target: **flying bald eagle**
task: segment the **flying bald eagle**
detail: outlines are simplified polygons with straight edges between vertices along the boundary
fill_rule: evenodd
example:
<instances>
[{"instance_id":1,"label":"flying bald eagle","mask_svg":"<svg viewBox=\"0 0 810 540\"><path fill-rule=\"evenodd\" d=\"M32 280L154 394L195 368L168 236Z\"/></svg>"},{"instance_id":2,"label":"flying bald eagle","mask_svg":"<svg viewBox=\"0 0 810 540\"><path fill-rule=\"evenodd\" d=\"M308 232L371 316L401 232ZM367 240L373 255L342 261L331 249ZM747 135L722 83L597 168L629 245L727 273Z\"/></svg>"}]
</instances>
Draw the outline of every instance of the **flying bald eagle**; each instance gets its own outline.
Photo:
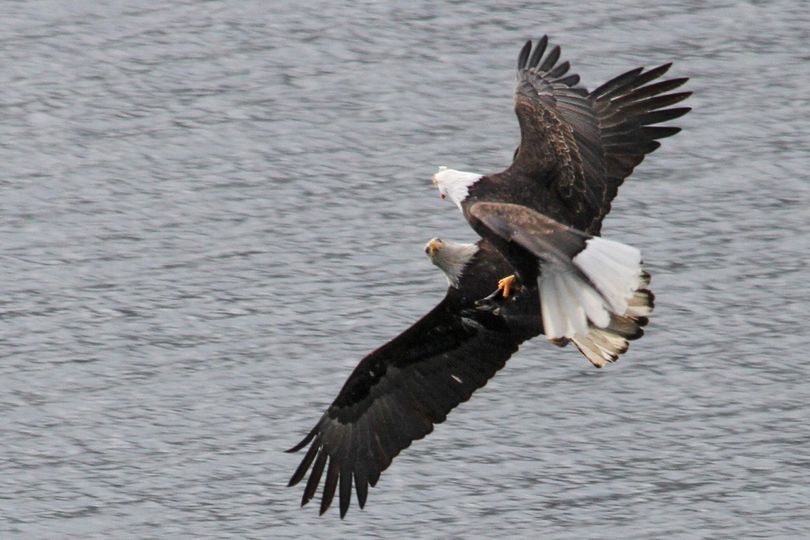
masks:
<instances>
[{"instance_id":1,"label":"flying bald eagle","mask_svg":"<svg viewBox=\"0 0 810 540\"><path fill-rule=\"evenodd\" d=\"M558 63L561 48L554 46L543 59L549 40L544 36L533 49L529 40L519 54L515 108L521 130L521 141L511 166L501 173L485 175L442 168L432 177L441 197L454 201L474 230L507 258L516 272L500 279L498 286L507 297L517 277L522 284L538 282L544 335L553 343L563 345L570 341L598 368L627 350L627 340L640 335L653 306L649 274L642 269L639 249L599 237L601 224L621 183L648 154L660 146L657 140L677 133L679 128L653 125L680 117L691 109L684 107L666 108L687 98L691 92L665 93L682 85L686 78L650 83L668 71L670 63L645 72L641 67L625 73L590 92L578 86L579 76L569 73L569 62Z\"/></svg>"},{"instance_id":2,"label":"flying bald eagle","mask_svg":"<svg viewBox=\"0 0 810 540\"><path fill-rule=\"evenodd\" d=\"M443 301L410 328L361 360L319 422L291 452L310 447L288 484L296 485L310 472L302 499L302 506L311 500L326 472L319 512L326 512L338 492L341 518L347 513L353 485L361 508L365 505L368 490L400 451L427 434L453 409L489 380L524 341L542 333L559 346L571 341L598 367L627 350L627 342L640 336L652 306L652 295L646 288L649 282L637 249L599 237L601 224L621 183L658 144L656 140L676 134L680 128L654 125L682 116L689 108L665 108L686 98L690 93L667 93L685 83L685 78L653 82L669 70L669 64L646 71L640 68L620 75L590 93L578 86L579 76L568 73L568 62L559 63L560 49L555 47L544 57L548 39L544 36L533 50L529 40L519 54L515 108L521 128L521 141L510 168L492 176L442 169L433 177L441 195L455 202L482 239L471 245L432 239L425 248L429 257L447 276L449 287Z\"/></svg>"},{"instance_id":3,"label":"flying bald eagle","mask_svg":"<svg viewBox=\"0 0 810 540\"><path fill-rule=\"evenodd\" d=\"M511 270L511 265L487 242L464 244L433 239L426 245L425 252L445 274L449 284L445 297L435 308L397 337L362 359L349 377L335 400L309 434L289 452L299 451L312 441L310 448L289 482L290 486L297 485L312 466L302 499L302 507L313 497L326 467L326 477L320 509L321 514L328 509L338 488L341 518L345 515L350 503L353 479L361 509L365 504L369 485L375 486L380 474L400 451L432 431L434 424L443 422L450 411L488 381L501 368L522 342L541 333L537 290L530 287L511 297L506 309L480 304L479 300L490 294L498 277Z\"/></svg>"}]
</instances>

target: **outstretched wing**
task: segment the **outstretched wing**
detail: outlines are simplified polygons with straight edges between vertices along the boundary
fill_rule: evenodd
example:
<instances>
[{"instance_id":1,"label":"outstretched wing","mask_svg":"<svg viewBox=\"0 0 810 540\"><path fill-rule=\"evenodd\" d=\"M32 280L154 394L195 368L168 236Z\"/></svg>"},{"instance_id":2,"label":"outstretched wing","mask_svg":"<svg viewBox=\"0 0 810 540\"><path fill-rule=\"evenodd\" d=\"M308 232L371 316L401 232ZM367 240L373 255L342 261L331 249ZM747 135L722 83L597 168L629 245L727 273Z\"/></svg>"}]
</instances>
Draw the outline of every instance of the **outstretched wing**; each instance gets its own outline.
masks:
<instances>
[{"instance_id":1,"label":"outstretched wing","mask_svg":"<svg viewBox=\"0 0 810 540\"><path fill-rule=\"evenodd\" d=\"M327 510L339 489L340 517L345 515L350 503L353 482L360 507L364 506L369 485L375 486L380 474L400 451L432 431L434 424L441 423L450 411L488 381L517 349L522 339L511 333L503 319L492 314L474 309L460 310L451 289L443 301L424 317L398 337L365 357L351 374L338 396L309 434L290 451L297 451L309 444L309 449L290 481L289 486L297 485L311 468L302 499L302 506L313 498L325 469L326 474L320 508L321 514Z\"/></svg>"},{"instance_id":2,"label":"outstretched wing","mask_svg":"<svg viewBox=\"0 0 810 540\"><path fill-rule=\"evenodd\" d=\"M512 168L517 172L533 177L557 196L573 217L571 225L592 234L597 234L620 185L646 155L659 147L657 140L676 134L680 128L656 125L682 116L689 111L688 107L667 108L689 97L691 92L667 93L687 82L686 77L652 83L667 72L671 63L646 71L638 67L611 80L590 93L578 85L580 76L569 73L569 62L558 63L561 49L556 45L545 55L548 40L545 35L532 50L532 41L526 43L519 56L515 97L515 109L521 128L521 142L516 152Z\"/></svg>"}]
</instances>

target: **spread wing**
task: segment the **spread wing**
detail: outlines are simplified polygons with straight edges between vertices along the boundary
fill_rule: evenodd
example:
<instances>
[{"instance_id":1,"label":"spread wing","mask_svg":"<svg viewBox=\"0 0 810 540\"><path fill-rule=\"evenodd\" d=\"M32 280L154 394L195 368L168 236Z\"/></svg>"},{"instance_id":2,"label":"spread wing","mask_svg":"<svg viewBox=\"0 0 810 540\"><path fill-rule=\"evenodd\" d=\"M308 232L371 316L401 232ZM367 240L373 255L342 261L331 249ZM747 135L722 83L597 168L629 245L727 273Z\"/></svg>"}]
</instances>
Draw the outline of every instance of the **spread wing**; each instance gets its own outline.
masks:
<instances>
[{"instance_id":1,"label":"spread wing","mask_svg":"<svg viewBox=\"0 0 810 540\"><path fill-rule=\"evenodd\" d=\"M432 431L434 424L441 423L450 411L488 381L517 349L521 339L511 333L502 319L490 313L473 309L460 310L451 290L441 303L402 334L364 358L351 374L337 397L312 430L291 452L297 451L309 444L309 449L290 481L289 486L297 485L311 469L302 500L302 506L311 500L326 470L320 513L326 512L338 490L341 518L345 515L350 503L353 482L360 507L364 506L369 485L375 486L380 474L400 451Z\"/></svg>"},{"instance_id":2,"label":"spread wing","mask_svg":"<svg viewBox=\"0 0 810 540\"><path fill-rule=\"evenodd\" d=\"M532 42L528 40L519 55L515 96L515 109L521 129L521 143L515 153L513 170L534 177L556 195L574 216L571 225L592 234L597 234L621 183L645 157L660 146L658 140L676 134L680 128L656 125L685 115L690 107L669 107L687 98L692 92L667 93L687 82L686 77L654 82L667 72L671 63L648 70L637 68L612 79L592 92L578 86L580 76L569 73L569 62L558 63L561 49L556 45L545 55L548 40L545 35L532 50Z\"/></svg>"}]
</instances>

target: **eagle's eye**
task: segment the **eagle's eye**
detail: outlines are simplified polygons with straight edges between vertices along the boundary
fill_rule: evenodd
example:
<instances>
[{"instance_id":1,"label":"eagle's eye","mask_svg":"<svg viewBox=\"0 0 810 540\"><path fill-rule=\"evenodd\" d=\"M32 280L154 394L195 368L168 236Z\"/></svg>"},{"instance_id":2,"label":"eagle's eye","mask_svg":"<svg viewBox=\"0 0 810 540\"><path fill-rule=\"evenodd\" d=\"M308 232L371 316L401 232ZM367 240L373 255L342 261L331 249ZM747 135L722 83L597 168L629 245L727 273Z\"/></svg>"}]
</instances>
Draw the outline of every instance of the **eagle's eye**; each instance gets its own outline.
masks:
<instances>
[{"instance_id":1,"label":"eagle's eye","mask_svg":"<svg viewBox=\"0 0 810 540\"><path fill-rule=\"evenodd\" d=\"M446 197L447 196L443 193L440 193L440 197L441 199L445 199Z\"/></svg>"}]
</instances>

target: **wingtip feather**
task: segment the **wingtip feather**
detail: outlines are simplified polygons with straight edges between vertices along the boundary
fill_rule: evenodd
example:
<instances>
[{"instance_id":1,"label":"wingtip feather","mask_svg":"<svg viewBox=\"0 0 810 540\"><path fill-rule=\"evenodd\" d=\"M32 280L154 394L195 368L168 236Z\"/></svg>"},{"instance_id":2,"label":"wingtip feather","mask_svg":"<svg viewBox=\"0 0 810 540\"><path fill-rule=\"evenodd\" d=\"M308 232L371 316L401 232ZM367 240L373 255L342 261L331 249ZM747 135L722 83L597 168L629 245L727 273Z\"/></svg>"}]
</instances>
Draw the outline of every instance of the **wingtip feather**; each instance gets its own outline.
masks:
<instances>
[{"instance_id":1,"label":"wingtip feather","mask_svg":"<svg viewBox=\"0 0 810 540\"><path fill-rule=\"evenodd\" d=\"M316 456L319 449L319 444L313 444L305 456L292 476L288 484L288 488L297 485L302 480Z\"/></svg>"},{"instance_id":2,"label":"wingtip feather","mask_svg":"<svg viewBox=\"0 0 810 540\"><path fill-rule=\"evenodd\" d=\"M531 51L532 45L532 40L527 40L521 50L519 54L517 65L517 69L520 70L524 69L526 67L528 58Z\"/></svg>"},{"instance_id":3,"label":"wingtip feather","mask_svg":"<svg viewBox=\"0 0 810 540\"><path fill-rule=\"evenodd\" d=\"M328 456L327 452L323 449L321 449L315 461L302 497L301 507L302 506L306 505L314 496L321 478Z\"/></svg>"},{"instance_id":4,"label":"wingtip feather","mask_svg":"<svg viewBox=\"0 0 810 540\"><path fill-rule=\"evenodd\" d=\"M351 470L345 467L340 474L339 500L340 518L343 519L347 512L350 505L351 497L352 475Z\"/></svg>"},{"instance_id":5,"label":"wingtip feather","mask_svg":"<svg viewBox=\"0 0 810 540\"><path fill-rule=\"evenodd\" d=\"M543 62L539 67L538 70L542 72L546 72L552 69L559 59L561 53L561 49L559 45L555 45L548 54Z\"/></svg>"},{"instance_id":6,"label":"wingtip feather","mask_svg":"<svg viewBox=\"0 0 810 540\"><path fill-rule=\"evenodd\" d=\"M300 442L291 448L283 451L286 453L294 453L299 451L307 445L315 436L317 432L317 426L311 430Z\"/></svg>"},{"instance_id":7,"label":"wingtip feather","mask_svg":"<svg viewBox=\"0 0 810 540\"><path fill-rule=\"evenodd\" d=\"M339 471L337 461L333 458L329 460L329 461L320 504L319 515L323 515L329 508L334 498L339 478Z\"/></svg>"}]
</instances>

